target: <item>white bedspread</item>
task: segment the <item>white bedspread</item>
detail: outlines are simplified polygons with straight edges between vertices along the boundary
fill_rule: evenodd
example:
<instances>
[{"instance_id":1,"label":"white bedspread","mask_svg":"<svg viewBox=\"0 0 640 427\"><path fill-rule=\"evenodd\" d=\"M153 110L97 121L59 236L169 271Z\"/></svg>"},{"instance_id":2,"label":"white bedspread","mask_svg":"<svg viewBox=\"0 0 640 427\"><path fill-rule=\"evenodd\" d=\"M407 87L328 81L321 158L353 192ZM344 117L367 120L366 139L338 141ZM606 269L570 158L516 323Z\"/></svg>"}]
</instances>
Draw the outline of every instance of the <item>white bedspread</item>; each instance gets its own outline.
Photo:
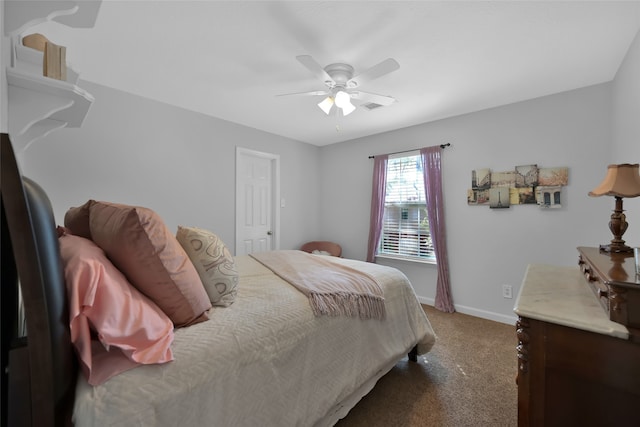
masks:
<instances>
[{"instance_id":1,"label":"white bedspread","mask_svg":"<svg viewBox=\"0 0 640 427\"><path fill-rule=\"evenodd\" d=\"M338 258L332 260L357 268L376 277L384 292L387 315L385 320L313 316L307 297L249 256L236 257L240 279L236 301L229 307L215 307L210 310L210 321L176 330L173 347L174 361L163 365L141 366L116 376L100 386L90 387L81 375L77 386L74 419L76 427L93 426L296 426L331 425L350 408L375 384L375 380L385 373L417 343L420 355L429 351L435 340L434 333L405 276L396 269L369 263Z\"/></svg>"}]
</instances>

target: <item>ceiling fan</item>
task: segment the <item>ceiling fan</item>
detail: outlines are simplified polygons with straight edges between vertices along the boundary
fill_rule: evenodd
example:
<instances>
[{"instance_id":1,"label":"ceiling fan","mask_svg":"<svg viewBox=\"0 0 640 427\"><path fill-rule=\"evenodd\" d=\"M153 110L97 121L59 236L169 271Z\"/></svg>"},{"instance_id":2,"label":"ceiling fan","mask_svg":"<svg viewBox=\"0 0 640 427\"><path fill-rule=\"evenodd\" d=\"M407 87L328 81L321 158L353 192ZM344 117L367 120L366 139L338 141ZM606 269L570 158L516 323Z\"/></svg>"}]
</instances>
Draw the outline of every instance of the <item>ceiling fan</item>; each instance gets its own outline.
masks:
<instances>
[{"instance_id":1,"label":"ceiling fan","mask_svg":"<svg viewBox=\"0 0 640 427\"><path fill-rule=\"evenodd\" d=\"M354 68L350 65L342 63L336 63L330 64L323 68L315 59L308 55L300 55L295 58L327 86L328 90L286 94L281 96L301 95L316 96L325 96L324 100L317 104L328 116L334 104L345 116L354 111L356 107L351 103L351 99L387 106L397 101L394 97L356 90L363 84L399 69L399 65L396 60L389 58L361 73L354 77Z\"/></svg>"}]
</instances>

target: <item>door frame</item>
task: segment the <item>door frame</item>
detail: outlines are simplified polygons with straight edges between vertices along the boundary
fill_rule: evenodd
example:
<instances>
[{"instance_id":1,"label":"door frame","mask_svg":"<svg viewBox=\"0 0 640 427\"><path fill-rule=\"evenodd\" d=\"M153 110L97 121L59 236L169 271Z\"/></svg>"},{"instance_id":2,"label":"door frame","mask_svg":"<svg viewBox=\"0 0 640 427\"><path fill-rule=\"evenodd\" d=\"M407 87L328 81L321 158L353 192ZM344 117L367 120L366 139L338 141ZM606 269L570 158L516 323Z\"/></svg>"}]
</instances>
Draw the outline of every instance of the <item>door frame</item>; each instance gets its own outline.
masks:
<instances>
[{"instance_id":1,"label":"door frame","mask_svg":"<svg viewBox=\"0 0 640 427\"><path fill-rule=\"evenodd\" d=\"M271 195L271 225L272 237L271 250L278 250L280 246L280 155L269 153L236 146L236 162L235 166L236 170L235 175L236 186L235 195L235 240L234 253L237 254L237 250L239 243L240 233L239 229L241 220L239 217L241 214L239 210L239 200L242 180L239 174L240 171L239 164L241 156L256 157L270 159L271 163Z\"/></svg>"}]
</instances>

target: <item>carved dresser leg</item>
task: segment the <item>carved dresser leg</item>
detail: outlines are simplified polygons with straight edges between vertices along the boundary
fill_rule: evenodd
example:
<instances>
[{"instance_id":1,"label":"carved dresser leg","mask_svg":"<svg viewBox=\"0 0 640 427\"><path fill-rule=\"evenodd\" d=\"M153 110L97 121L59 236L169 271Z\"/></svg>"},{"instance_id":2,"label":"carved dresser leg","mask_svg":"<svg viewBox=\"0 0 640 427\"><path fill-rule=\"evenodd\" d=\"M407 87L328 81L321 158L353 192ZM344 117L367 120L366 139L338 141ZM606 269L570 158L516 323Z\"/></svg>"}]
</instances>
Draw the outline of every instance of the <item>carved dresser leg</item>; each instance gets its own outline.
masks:
<instances>
[{"instance_id":1,"label":"carved dresser leg","mask_svg":"<svg viewBox=\"0 0 640 427\"><path fill-rule=\"evenodd\" d=\"M529 335L529 331L530 325L528 319L519 317L516 323L516 331L518 340L518 344L516 348L518 357L518 368L523 374L528 372L529 357L528 359L529 349L529 344L530 340Z\"/></svg>"}]
</instances>

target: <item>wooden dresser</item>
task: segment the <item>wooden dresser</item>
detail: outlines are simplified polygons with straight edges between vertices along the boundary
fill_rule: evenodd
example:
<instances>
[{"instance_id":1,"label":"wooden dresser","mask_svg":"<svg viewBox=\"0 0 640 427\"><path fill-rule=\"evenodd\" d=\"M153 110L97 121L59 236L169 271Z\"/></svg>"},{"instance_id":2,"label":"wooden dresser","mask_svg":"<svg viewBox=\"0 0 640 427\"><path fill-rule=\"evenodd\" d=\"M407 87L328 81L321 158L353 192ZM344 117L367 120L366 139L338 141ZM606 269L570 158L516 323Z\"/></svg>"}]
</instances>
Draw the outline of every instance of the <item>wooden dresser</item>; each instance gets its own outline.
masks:
<instances>
[{"instance_id":1,"label":"wooden dresser","mask_svg":"<svg viewBox=\"0 0 640 427\"><path fill-rule=\"evenodd\" d=\"M610 319L579 267L562 267L536 264L529 265L514 310L519 317L517 324L518 388L518 426L640 426L640 345L627 327Z\"/></svg>"},{"instance_id":2,"label":"wooden dresser","mask_svg":"<svg viewBox=\"0 0 640 427\"><path fill-rule=\"evenodd\" d=\"M635 270L635 261L633 253L611 253L602 252L596 247L578 247L579 254L578 263L588 284L598 299L609 319L627 326L637 339L640 326L640 279Z\"/></svg>"}]
</instances>

